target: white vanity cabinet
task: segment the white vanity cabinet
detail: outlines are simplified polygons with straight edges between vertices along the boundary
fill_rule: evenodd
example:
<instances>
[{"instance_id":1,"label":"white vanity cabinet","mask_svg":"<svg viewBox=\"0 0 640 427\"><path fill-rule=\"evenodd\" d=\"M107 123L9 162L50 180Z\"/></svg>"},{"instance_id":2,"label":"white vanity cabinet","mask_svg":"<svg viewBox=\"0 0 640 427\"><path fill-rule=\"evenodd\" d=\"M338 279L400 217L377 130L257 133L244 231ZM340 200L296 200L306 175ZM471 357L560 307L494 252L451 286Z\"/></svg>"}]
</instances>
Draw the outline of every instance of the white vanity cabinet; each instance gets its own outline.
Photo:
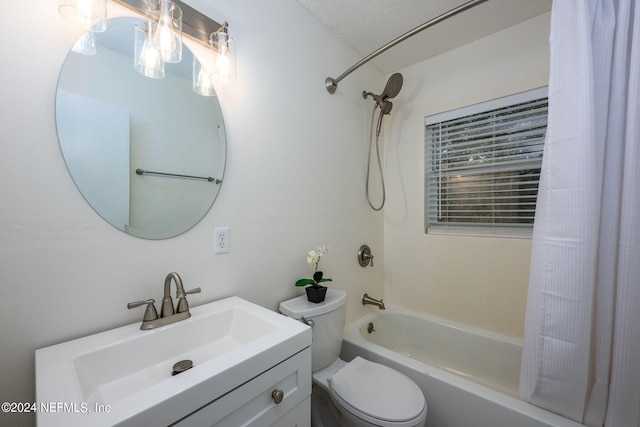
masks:
<instances>
[{"instance_id":1,"label":"white vanity cabinet","mask_svg":"<svg viewBox=\"0 0 640 427\"><path fill-rule=\"evenodd\" d=\"M201 427L205 426L226 427L251 426L260 427L272 426L291 427L310 427L311 360L311 348L306 349L283 361L210 403L189 416L173 425L177 427Z\"/></svg>"},{"instance_id":2,"label":"white vanity cabinet","mask_svg":"<svg viewBox=\"0 0 640 427\"><path fill-rule=\"evenodd\" d=\"M191 308L191 317L156 329L140 331L140 322L45 348L36 351L36 400L44 409L49 402L75 403L86 411L59 410L37 411L38 427L74 427L207 426L304 427L310 425L311 366L311 351L312 335L310 327L300 322L237 297L229 298ZM189 360L194 367L173 376L175 364Z\"/></svg>"}]
</instances>

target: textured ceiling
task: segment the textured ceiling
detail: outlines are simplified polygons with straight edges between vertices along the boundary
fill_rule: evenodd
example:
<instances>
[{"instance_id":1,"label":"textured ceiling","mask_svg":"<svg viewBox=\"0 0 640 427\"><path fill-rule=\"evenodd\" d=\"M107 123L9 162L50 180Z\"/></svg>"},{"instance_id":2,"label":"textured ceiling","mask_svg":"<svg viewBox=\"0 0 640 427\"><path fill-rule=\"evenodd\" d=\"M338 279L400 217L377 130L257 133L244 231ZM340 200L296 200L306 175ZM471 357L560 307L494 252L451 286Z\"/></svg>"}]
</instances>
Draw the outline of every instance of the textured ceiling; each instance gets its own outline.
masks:
<instances>
[{"instance_id":1,"label":"textured ceiling","mask_svg":"<svg viewBox=\"0 0 640 427\"><path fill-rule=\"evenodd\" d=\"M466 2L465 0L296 0L327 27L359 52L364 57L406 32ZM498 31L551 10L552 0L489 0L429 28L393 47L375 58L372 62L387 75L394 72L487 35ZM353 64L345 64L345 70ZM336 74L340 74L343 70L336 70Z\"/></svg>"}]
</instances>

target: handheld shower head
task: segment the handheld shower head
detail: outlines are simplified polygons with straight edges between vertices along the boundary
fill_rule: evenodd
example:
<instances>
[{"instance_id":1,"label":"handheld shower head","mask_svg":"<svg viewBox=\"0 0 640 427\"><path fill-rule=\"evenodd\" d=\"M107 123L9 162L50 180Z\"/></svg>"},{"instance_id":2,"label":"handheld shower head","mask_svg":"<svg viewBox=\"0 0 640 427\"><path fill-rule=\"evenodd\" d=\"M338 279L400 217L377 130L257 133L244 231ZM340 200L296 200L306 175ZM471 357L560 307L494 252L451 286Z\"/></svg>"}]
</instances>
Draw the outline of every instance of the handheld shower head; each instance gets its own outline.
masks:
<instances>
[{"instance_id":1,"label":"handheld shower head","mask_svg":"<svg viewBox=\"0 0 640 427\"><path fill-rule=\"evenodd\" d=\"M391 101L387 101L385 100L380 104L381 114L390 114L391 111L393 107L393 103Z\"/></svg>"}]
</instances>

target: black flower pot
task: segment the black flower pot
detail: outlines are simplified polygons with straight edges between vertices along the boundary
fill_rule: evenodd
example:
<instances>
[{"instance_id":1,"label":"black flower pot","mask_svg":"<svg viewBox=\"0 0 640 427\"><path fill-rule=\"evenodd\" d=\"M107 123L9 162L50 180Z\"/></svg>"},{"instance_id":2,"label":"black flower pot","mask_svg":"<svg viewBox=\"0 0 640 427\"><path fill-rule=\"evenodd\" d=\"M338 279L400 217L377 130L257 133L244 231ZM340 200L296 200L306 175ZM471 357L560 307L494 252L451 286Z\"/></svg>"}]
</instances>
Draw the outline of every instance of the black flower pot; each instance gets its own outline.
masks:
<instances>
[{"instance_id":1,"label":"black flower pot","mask_svg":"<svg viewBox=\"0 0 640 427\"><path fill-rule=\"evenodd\" d=\"M317 286L308 286L305 288L307 296L308 302L319 303L325 300L326 293L327 291L327 287L319 285Z\"/></svg>"}]
</instances>

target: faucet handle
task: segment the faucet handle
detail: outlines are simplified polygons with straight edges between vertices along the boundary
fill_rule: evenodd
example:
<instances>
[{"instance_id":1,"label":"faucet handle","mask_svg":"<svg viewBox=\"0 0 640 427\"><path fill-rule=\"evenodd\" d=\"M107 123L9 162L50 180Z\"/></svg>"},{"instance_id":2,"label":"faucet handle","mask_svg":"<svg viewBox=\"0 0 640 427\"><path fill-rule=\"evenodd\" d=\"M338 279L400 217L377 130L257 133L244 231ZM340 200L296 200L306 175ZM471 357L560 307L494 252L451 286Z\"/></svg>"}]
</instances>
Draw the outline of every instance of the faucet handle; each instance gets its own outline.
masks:
<instances>
[{"instance_id":1,"label":"faucet handle","mask_svg":"<svg viewBox=\"0 0 640 427\"><path fill-rule=\"evenodd\" d=\"M130 309L138 307L142 305L147 304L147 306L144 314L143 321L149 321L157 319L158 315L154 303L155 303L155 299L150 299L143 301L137 301L131 302L127 304L127 308Z\"/></svg>"},{"instance_id":2,"label":"faucet handle","mask_svg":"<svg viewBox=\"0 0 640 427\"><path fill-rule=\"evenodd\" d=\"M373 260L374 256L372 255L371 250L368 245L363 245L359 248L358 255L358 261L360 265L360 266L365 267L369 265L370 264L372 268L373 266Z\"/></svg>"},{"instance_id":3,"label":"faucet handle","mask_svg":"<svg viewBox=\"0 0 640 427\"><path fill-rule=\"evenodd\" d=\"M374 266L373 262L374 256L370 254L363 254L363 258L364 258L366 262L366 260L370 260L370 264L372 268Z\"/></svg>"},{"instance_id":4,"label":"faucet handle","mask_svg":"<svg viewBox=\"0 0 640 427\"><path fill-rule=\"evenodd\" d=\"M189 290L183 292L184 295L178 298L178 301L176 311L178 313L189 311L189 306L185 296L188 294L200 293L201 292L201 288L200 287Z\"/></svg>"}]
</instances>

